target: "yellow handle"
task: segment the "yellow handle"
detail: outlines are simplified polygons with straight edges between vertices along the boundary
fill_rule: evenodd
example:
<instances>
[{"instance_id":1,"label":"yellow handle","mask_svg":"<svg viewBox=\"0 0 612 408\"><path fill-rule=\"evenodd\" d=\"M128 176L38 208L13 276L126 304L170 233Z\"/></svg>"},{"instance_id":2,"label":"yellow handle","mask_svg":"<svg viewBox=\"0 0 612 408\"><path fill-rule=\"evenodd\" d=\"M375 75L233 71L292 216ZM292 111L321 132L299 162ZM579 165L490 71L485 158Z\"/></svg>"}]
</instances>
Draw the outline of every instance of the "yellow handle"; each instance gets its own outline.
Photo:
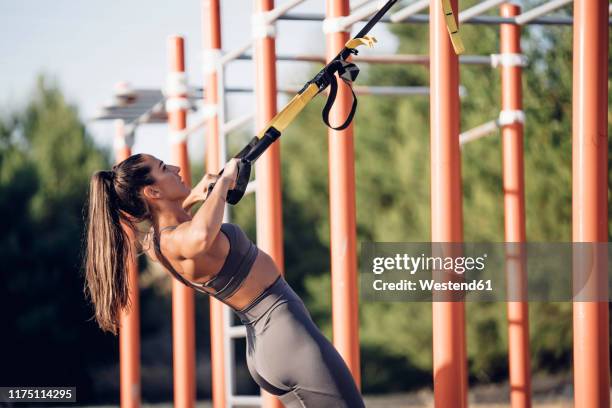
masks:
<instances>
[{"instance_id":1,"label":"yellow handle","mask_svg":"<svg viewBox=\"0 0 612 408\"><path fill-rule=\"evenodd\" d=\"M366 45L370 48L372 48L377 41L375 37L368 35L363 36L365 37L359 38L355 38L348 41L345 45L346 48L354 49L361 45Z\"/></svg>"}]
</instances>

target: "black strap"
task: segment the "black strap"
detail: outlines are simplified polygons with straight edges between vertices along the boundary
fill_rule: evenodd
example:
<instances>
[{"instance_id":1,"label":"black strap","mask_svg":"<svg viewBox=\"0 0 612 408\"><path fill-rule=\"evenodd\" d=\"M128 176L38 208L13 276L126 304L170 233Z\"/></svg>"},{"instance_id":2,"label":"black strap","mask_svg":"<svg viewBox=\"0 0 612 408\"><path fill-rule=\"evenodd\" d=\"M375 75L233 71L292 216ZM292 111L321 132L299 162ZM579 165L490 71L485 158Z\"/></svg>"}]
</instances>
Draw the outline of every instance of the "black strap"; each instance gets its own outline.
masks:
<instances>
[{"instance_id":1,"label":"black strap","mask_svg":"<svg viewBox=\"0 0 612 408\"><path fill-rule=\"evenodd\" d=\"M238 164L238 172L234 189L228 191L226 199L226 202L233 205L239 202L245 193L250 179L251 169L251 162L242 159Z\"/></svg>"},{"instance_id":2,"label":"black strap","mask_svg":"<svg viewBox=\"0 0 612 408\"><path fill-rule=\"evenodd\" d=\"M257 137L253 137L249 143L237 154L233 157L242 159L238 164L238 174L236 180L236 185L234 189L228 191L226 198L226 202L230 204L235 204L240 201L246 190L250 179L251 169L251 161L245 159L246 155L253 151L260 141ZM208 195L212 190L217 182L214 182L209 184L208 189ZM223 173L223 169L218 174L220 177Z\"/></svg>"},{"instance_id":3,"label":"black strap","mask_svg":"<svg viewBox=\"0 0 612 408\"><path fill-rule=\"evenodd\" d=\"M351 123L357 108L357 99L351 84L357 77L359 70L355 64L345 61L340 60L331 65L332 69L326 73L325 81L329 84L330 90L329 94L322 112L322 118L327 126L334 130L342 130L347 128ZM345 121L340 125L336 127L332 126L329 121L329 115L335 101L337 94L338 86L336 76L334 75L334 71L338 73L343 82L348 86L352 94L352 104L351 109Z\"/></svg>"}]
</instances>

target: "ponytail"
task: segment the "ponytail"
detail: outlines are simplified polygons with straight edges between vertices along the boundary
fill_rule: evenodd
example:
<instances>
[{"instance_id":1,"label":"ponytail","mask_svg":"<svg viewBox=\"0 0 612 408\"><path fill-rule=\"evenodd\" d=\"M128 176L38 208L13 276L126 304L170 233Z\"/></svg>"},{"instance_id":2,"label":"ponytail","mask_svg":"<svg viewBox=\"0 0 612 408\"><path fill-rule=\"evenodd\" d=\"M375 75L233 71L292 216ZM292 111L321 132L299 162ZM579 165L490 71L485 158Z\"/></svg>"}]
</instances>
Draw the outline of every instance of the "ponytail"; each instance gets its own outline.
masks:
<instances>
[{"instance_id":1,"label":"ponytail","mask_svg":"<svg viewBox=\"0 0 612 408\"><path fill-rule=\"evenodd\" d=\"M105 171L99 171L92 176L90 184L85 268L86 286L95 310L95 318L102 330L118 335L120 309L129 308L129 296L128 277L126 271L128 257L132 256L129 237L121 224L120 213L115 195L113 183L113 172Z\"/></svg>"},{"instance_id":2,"label":"ponytail","mask_svg":"<svg viewBox=\"0 0 612 408\"><path fill-rule=\"evenodd\" d=\"M117 335L120 324L120 313L122 309L129 310L130 306L127 266L133 260L135 251L129 232L136 233L136 223L151 219L150 207L141 195L142 188L155 182L150 173L151 169L142 154L136 154L115 165L111 171L98 171L91 178L89 196L85 256L85 298L89 295L95 311L94 317L101 329Z\"/></svg>"}]
</instances>

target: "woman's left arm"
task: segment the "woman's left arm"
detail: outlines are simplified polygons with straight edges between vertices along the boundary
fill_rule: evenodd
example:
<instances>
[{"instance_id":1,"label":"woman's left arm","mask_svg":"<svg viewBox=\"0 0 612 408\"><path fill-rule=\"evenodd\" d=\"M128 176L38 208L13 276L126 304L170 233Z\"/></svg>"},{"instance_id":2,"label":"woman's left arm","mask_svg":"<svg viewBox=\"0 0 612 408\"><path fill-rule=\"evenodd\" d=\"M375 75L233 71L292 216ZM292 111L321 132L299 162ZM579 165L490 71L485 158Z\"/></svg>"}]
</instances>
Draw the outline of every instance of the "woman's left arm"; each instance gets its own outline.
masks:
<instances>
[{"instance_id":1,"label":"woman's left arm","mask_svg":"<svg viewBox=\"0 0 612 408\"><path fill-rule=\"evenodd\" d=\"M205 200L201 198L197 198L195 194L193 194L193 190L188 197L183 201L182 206L184 210L189 212L192 207L198 202L200 201L204 201Z\"/></svg>"},{"instance_id":2,"label":"woman's left arm","mask_svg":"<svg viewBox=\"0 0 612 408\"><path fill-rule=\"evenodd\" d=\"M207 197L208 193L208 186L212 183L216 181L219 177L218 175L206 174L195 187L191 191L187 198L183 201L182 206L188 212L196 203L205 201Z\"/></svg>"}]
</instances>

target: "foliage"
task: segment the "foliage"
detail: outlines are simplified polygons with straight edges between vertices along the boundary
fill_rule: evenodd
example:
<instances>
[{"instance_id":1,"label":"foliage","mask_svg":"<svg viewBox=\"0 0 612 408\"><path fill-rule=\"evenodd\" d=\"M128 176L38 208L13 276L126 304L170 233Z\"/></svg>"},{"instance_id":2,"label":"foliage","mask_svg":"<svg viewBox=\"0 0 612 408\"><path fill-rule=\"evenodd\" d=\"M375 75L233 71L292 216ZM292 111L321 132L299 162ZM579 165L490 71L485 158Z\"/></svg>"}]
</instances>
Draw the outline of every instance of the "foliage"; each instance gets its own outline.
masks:
<instances>
[{"instance_id":1,"label":"foliage","mask_svg":"<svg viewBox=\"0 0 612 408\"><path fill-rule=\"evenodd\" d=\"M0 383L15 385L58 385L79 384L79 398L85 398L92 392L93 382L87 369L117 358L114 338L102 335L94 322L87 322L93 313L84 300L80 260L80 245L84 225L82 212L90 175L95 170L108 167L108 154L95 146L92 139L87 135L74 107L68 105L57 87L41 77L29 103L22 111L6 115L0 122L0 211L3 215L3 230L0 239L0 254L3 264L0 274L3 284L0 288L0 307L3 325L3 345L0 355L3 368L0 372ZM101 353L95 351L102 349L112 351Z\"/></svg>"}]
</instances>

